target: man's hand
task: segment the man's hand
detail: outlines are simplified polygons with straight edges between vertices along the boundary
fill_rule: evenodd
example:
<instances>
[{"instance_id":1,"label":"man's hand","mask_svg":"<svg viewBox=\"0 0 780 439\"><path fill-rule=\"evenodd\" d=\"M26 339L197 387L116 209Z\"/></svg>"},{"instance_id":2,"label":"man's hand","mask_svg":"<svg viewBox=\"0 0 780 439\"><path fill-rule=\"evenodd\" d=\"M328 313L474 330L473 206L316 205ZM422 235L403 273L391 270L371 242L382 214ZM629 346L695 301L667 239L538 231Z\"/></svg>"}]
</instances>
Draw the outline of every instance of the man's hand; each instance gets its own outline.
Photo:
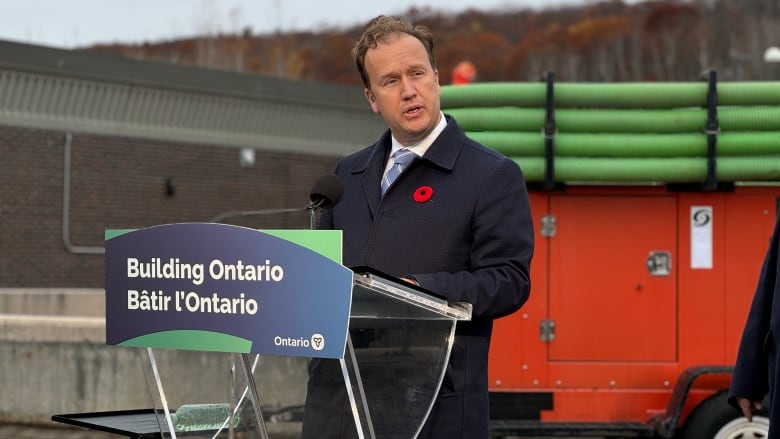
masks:
<instances>
[{"instance_id":1,"label":"man's hand","mask_svg":"<svg viewBox=\"0 0 780 439\"><path fill-rule=\"evenodd\" d=\"M406 282L414 285L419 286L419 283L414 279L404 277L400 278L400 279Z\"/></svg>"},{"instance_id":2,"label":"man's hand","mask_svg":"<svg viewBox=\"0 0 780 439\"><path fill-rule=\"evenodd\" d=\"M744 415L748 420L748 421L752 422L753 414L752 415L753 410L762 410L762 405L761 401L757 400L752 401L747 398L743 397L737 397L736 400Z\"/></svg>"}]
</instances>

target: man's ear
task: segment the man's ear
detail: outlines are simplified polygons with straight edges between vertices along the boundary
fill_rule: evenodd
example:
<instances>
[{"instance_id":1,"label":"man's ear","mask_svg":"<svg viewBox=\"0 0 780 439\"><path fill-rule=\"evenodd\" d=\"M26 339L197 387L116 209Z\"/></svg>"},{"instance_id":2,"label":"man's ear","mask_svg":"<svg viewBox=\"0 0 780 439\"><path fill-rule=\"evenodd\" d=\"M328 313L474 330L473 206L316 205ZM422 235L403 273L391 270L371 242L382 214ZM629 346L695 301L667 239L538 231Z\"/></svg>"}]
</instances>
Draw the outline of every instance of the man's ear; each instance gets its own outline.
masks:
<instances>
[{"instance_id":1,"label":"man's ear","mask_svg":"<svg viewBox=\"0 0 780 439\"><path fill-rule=\"evenodd\" d=\"M372 109L375 113L379 113L379 111L378 107L376 103L376 98L374 94L370 91L371 90L367 88L365 89L364 90L364 94L370 105Z\"/></svg>"}]
</instances>

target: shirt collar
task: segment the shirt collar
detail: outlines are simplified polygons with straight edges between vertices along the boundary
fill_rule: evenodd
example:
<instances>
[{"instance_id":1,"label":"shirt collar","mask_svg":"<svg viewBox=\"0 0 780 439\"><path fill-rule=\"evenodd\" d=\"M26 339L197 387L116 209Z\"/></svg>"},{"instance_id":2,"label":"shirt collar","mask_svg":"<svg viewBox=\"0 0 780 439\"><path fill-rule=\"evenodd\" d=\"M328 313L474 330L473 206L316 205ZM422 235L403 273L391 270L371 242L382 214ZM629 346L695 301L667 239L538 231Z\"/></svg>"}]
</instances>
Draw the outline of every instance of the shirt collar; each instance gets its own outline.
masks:
<instances>
[{"instance_id":1,"label":"shirt collar","mask_svg":"<svg viewBox=\"0 0 780 439\"><path fill-rule=\"evenodd\" d=\"M440 119L437 125L429 134L418 143L408 146L404 146L393 136L391 136L392 140L392 145L390 153L391 157L398 149L406 148L412 151L420 157L424 156L424 155L439 135L445 128L447 124L444 114L440 110Z\"/></svg>"}]
</instances>

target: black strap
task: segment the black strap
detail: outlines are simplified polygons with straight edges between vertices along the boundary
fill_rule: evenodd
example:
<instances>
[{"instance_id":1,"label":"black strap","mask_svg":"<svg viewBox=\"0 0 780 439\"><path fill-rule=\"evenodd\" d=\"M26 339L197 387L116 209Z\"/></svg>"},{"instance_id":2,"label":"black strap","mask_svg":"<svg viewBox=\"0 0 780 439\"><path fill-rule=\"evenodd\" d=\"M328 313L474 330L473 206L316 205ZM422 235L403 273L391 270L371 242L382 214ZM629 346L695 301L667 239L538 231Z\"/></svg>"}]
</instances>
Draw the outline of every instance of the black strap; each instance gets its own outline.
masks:
<instances>
[{"instance_id":1,"label":"black strap","mask_svg":"<svg viewBox=\"0 0 780 439\"><path fill-rule=\"evenodd\" d=\"M707 176L704 185L704 190L716 190L718 186L716 173L717 169L716 152L717 154L717 136L720 130L717 114L717 74L715 70L706 71L706 79L708 82L707 105L707 120L705 126L705 133L707 136Z\"/></svg>"},{"instance_id":2,"label":"black strap","mask_svg":"<svg viewBox=\"0 0 780 439\"><path fill-rule=\"evenodd\" d=\"M551 190L555 188L555 183L554 179L555 173L554 148L554 139L557 131L554 112L554 72L549 72L545 75L546 87L546 99L544 131L545 147L545 189Z\"/></svg>"}]
</instances>

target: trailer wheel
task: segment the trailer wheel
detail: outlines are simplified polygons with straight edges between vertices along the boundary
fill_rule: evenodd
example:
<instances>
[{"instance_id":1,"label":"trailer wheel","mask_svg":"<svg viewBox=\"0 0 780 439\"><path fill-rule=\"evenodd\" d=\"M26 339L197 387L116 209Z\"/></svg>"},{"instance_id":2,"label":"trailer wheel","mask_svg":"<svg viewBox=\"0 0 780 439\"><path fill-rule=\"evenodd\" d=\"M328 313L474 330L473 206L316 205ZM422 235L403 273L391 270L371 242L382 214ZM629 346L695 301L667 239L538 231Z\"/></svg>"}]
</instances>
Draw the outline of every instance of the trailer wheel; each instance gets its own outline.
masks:
<instances>
[{"instance_id":1,"label":"trailer wheel","mask_svg":"<svg viewBox=\"0 0 780 439\"><path fill-rule=\"evenodd\" d=\"M683 437L687 439L755 439L768 437L769 421L766 409L768 401L764 400L764 409L754 414L752 423L750 422L736 410L727 403L727 392L721 392L702 402L691 414L685 424Z\"/></svg>"}]
</instances>

